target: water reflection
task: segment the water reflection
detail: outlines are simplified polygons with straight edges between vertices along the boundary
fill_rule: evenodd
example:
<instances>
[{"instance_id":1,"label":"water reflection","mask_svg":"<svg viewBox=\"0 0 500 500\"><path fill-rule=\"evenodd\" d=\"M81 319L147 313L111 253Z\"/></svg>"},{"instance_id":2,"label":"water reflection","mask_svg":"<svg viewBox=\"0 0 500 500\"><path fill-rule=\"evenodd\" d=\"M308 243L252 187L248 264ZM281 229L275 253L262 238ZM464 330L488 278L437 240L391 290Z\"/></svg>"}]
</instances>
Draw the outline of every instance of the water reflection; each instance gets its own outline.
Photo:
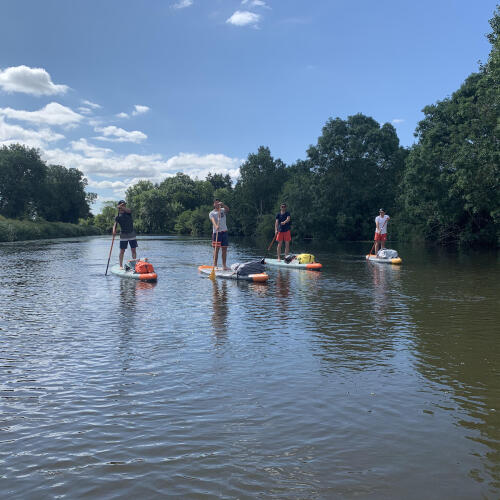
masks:
<instances>
[{"instance_id":1,"label":"water reflection","mask_svg":"<svg viewBox=\"0 0 500 500\"><path fill-rule=\"evenodd\" d=\"M373 313L379 322L383 322L386 320L388 311L391 304L391 299L390 295L394 296L400 287L400 267L391 265L368 262L366 264L372 276Z\"/></svg>"},{"instance_id":2,"label":"water reflection","mask_svg":"<svg viewBox=\"0 0 500 500\"><path fill-rule=\"evenodd\" d=\"M420 269L418 280L409 281L406 285L407 292L420 299L410 302L410 310L415 326L415 367L429 382L440 396L429 411L437 414L444 412L452 414L457 424L464 429L466 437L478 444L474 452L484 461L484 468L471 468L469 473L475 480L489 484L491 493L500 487L500 370L498 362L500 358L500 342L491 340L497 339L500 316L497 302L499 277L498 273L476 265L473 275L458 266L452 266L446 261L446 272L437 274L433 268Z\"/></svg>"},{"instance_id":3,"label":"water reflection","mask_svg":"<svg viewBox=\"0 0 500 500\"><path fill-rule=\"evenodd\" d=\"M212 284L212 317L211 317L213 329L218 344L222 344L226 340L227 334L227 326L228 328L227 320L229 308L228 307L228 283L222 280L220 283L215 279Z\"/></svg>"}]
</instances>

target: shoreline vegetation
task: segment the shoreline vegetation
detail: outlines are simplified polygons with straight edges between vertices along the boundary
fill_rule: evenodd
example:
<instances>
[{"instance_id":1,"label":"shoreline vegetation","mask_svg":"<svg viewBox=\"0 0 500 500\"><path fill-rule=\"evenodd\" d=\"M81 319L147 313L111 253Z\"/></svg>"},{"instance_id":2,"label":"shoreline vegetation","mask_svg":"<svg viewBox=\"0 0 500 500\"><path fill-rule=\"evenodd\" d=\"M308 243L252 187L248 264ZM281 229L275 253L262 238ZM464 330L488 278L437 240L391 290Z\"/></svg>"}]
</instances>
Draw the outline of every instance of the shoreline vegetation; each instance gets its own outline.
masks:
<instances>
[{"instance_id":1,"label":"shoreline vegetation","mask_svg":"<svg viewBox=\"0 0 500 500\"><path fill-rule=\"evenodd\" d=\"M312 239L320 241L362 241L373 237L375 227L374 220L381 206L391 218L389 233L392 240L429 242L445 246L496 247L500 246L500 54L500 5L490 21L492 32L486 36L492 47L487 62L479 65L478 72L469 75L458 90L451 95L423 109L424 117L418 124L415 133L416 143L408 148L401 146L394 126L390 123L379 124L375 119L360 113L344 118L329 118L316 142L307 149L306 158L289 165L272 156L269 146L260 146L240 167L240 175L234 184L229 175L209 173L204 180L194 179L180 172L157 183L142 179L127 189L124 197L132 211L136 232L144 234L210 235L212 230L208 215L215 197L231 208L228 219L229 235L272 239L276 214L282 202L286 202L292 215L292 231L295 239ZM93 216L89 207L98 198L95 193L86 192L87 180L78 169L44 163L38 150L19 144L0 147L0 215L20 222L0 222L0 239L49 237L53 234L110 234L116 215L116 202L105 202L100 214ZM77 225L74 229L58 224L62 222ZM48 223L27 223L42 219Z\"/></svg>"},{"instance_id":2,"label":"shoreline vegetation","mask_svg":"<svg viewBox=\"0 0 500 500\"><path fill-rule=\"evenodd\" d=\"M49 222L42 220L33 221L25 220L10 219L0 216L0 242L15 242L20 241L72 237L90 236L103 234L98 227L88 225L83 225L60 222Z\"/></svg>"}]
</instances>

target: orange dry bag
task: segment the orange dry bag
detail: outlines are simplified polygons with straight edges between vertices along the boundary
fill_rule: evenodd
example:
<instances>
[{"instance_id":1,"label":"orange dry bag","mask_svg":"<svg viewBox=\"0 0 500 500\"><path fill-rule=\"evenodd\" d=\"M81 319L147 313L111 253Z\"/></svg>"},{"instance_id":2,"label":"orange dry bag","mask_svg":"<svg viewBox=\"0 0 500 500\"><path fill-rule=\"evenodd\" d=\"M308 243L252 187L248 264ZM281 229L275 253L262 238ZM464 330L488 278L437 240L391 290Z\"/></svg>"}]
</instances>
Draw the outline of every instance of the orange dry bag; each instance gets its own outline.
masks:
<instances>
[{"instance_id":1,"label":"orange dry bag","mask_svg":"<svg viewBox=\"0 0 500 500\"><path fill-rule=\"evenodd\" d=\"M139 274L142 274L153 273L154 271L153 265L148 262L140 260L136 262L135 268L135 272Z\"/></svg>"}]
</instances>

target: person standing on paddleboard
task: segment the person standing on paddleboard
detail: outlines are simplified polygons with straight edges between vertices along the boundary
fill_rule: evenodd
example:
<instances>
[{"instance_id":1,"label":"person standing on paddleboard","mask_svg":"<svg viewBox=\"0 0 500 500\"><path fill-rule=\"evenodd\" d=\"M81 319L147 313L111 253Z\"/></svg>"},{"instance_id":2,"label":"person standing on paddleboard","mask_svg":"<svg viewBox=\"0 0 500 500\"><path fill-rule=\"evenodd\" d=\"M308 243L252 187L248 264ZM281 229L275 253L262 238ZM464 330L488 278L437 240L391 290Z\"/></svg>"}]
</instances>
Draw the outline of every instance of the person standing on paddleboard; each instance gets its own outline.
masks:
<instances>
[{"instance_id":1,"label":"person standing on paddleboard","mask_svg":"<svg viewBox=\"0 0 500 500\"><path fill-rule=\"evenodd\" d=\"M126 203L124 200L120 200L117 206L118 210L118 214L115 218L115 224L113 228L113 235L116 235L116 224L119 224L121 229L120 236L120 249L119 260L120 268L123 268L123 260L125 251L129 243L130 245L133 259L136 259L136 249L138 245L136 238L136 234L134 230L131 210L126 207Z\"/></svg>"},{"instance_id":2,"label":"person standing on paddleboard","mask_svg":"<svg viewBox=\"0 0 500 500\"><path fill-rule=\"evenodd\" d=\"M280 212L276 215L275 226L275 232L277 244L277 260L280 261L281 259L281 250L282 242L285 241L285 256L289 254L291 238L290 226L290 222L291 218L290 214L287 210L287 205L283 202L280 207Z\"/></svg>"},{"instance_id":3,"label":"person standing on paddleboard","mask_svg":"<svg viewBox=\"0 0 500 500\"><path fill-rule=\"evenodd\" d=\"M387 224L390 219L389 215L386 215L384 209L381 208L379 211L379 215L375 219L376 227L374 240L375 242L375 254L377 254L380 246L383 250L385 247L385 243L387 239Z\"/></svg>"},{"instance_id":4,"label":"person standing on paddleboard","mask_svg":"<svg viewBox=\"0 0 500 500\"><path fill-rule=\"evenodd\" d=\"M227 225L226 219L230 208L218 199L214 199L214 209L208 214L213 227L212 244L215 250L214 259L214 266L217 266L219 250L219 248L222 248L222 262L224 270L229 270L226 264L228 244Z\"/></svg>"}]
</instances>

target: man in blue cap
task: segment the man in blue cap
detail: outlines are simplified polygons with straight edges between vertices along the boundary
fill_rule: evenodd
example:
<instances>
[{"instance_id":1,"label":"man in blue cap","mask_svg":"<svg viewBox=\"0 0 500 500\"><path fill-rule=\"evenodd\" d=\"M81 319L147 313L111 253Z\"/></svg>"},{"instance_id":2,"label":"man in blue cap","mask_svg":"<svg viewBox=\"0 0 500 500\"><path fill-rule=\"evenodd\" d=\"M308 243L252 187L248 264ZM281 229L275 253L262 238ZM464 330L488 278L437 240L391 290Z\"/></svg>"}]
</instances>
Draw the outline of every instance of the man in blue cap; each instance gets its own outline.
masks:
<instances>
[{"instance_id":1,"label":"man in blue cap","mask_svg":"<svg viewBox=\"0 0 500 500\"><path fill-rule=\"evenodd\" d=\"M133 225L131 210L127 208L125 200L120 200L117 206L118 210L118 214L115 218L115 223L113 227L113 235L116 235L116 224L119 224L121 229L120 236L120 251L119 258L120 268L123 268L123 260L125 251L129 243L130 245L133 259L136 259L136 249L138 245L136 238L136 234Z\"/></svg>"}]
</instances>

